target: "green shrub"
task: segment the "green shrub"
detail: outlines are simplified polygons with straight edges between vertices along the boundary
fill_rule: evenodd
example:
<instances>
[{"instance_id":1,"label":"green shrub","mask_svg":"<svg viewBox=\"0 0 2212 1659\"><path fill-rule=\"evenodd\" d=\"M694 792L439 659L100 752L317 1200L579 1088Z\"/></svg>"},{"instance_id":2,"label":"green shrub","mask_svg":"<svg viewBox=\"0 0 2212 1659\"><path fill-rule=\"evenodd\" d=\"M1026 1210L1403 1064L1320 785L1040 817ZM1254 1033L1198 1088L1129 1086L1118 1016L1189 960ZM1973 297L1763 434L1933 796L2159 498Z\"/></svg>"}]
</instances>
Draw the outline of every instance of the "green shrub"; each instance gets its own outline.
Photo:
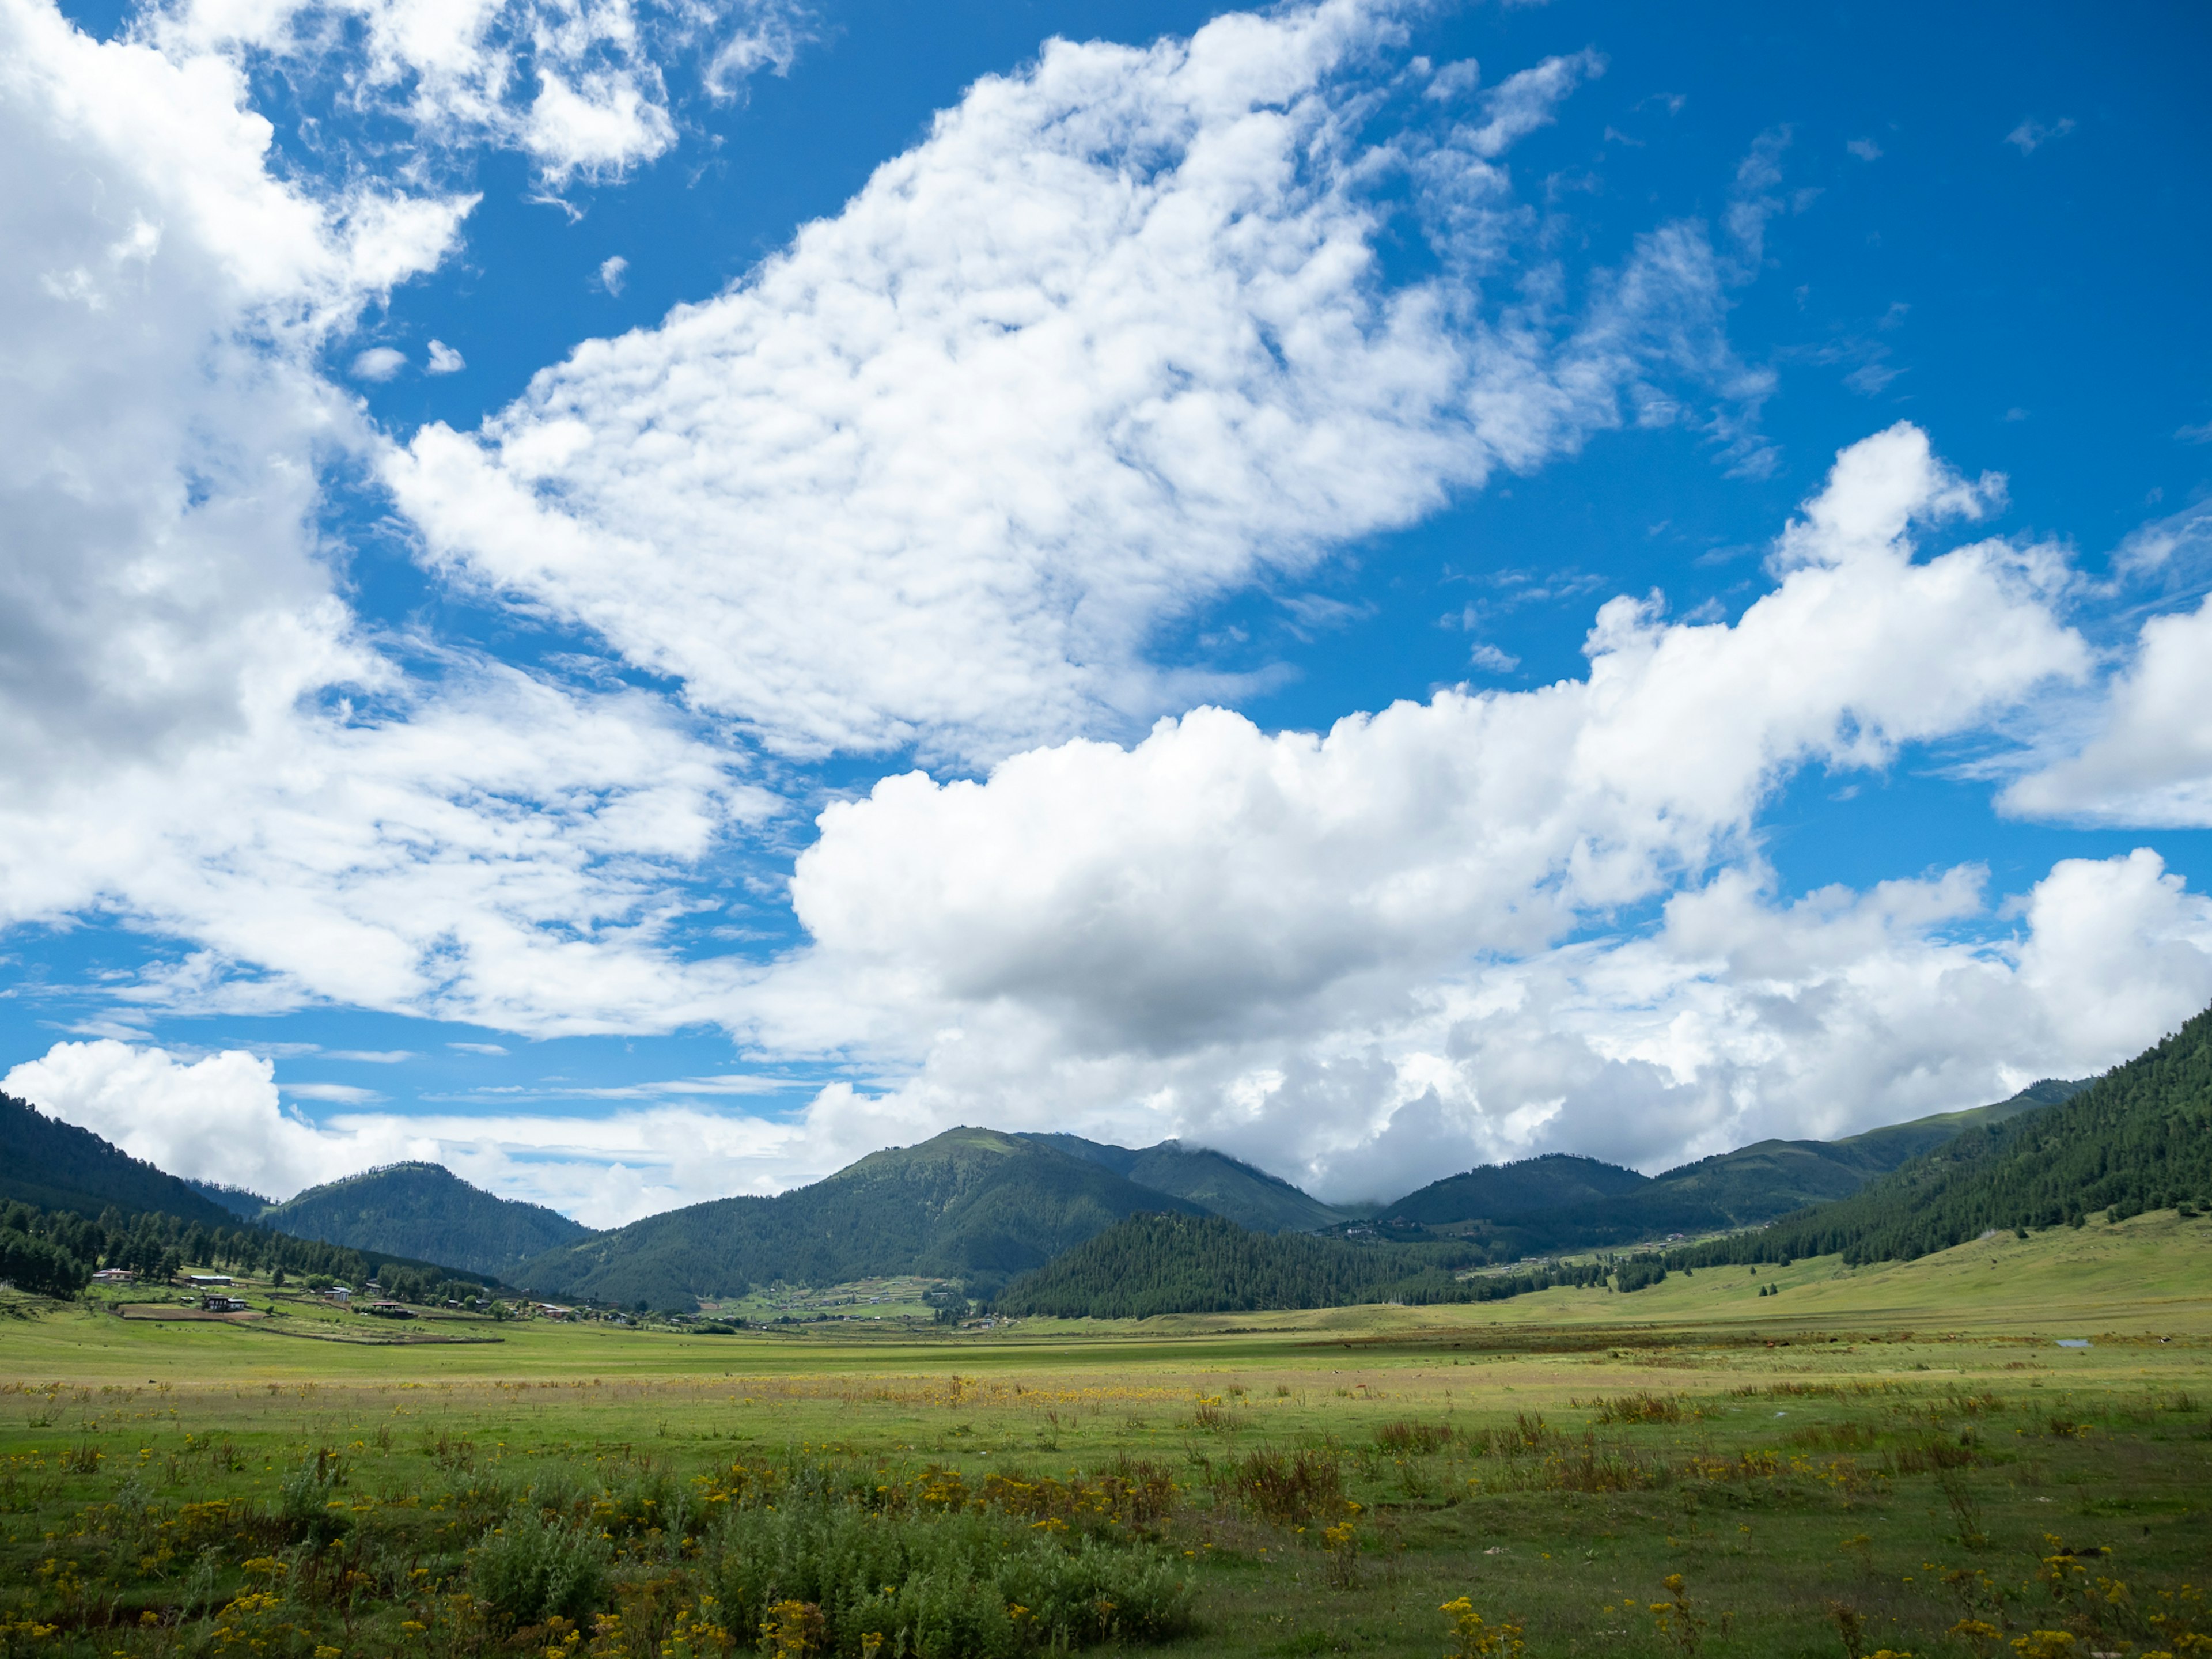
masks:
<instances>
[{"instance_id":1,"label":"green shrub","mask_svg":"<svg viewBox=\"0 0 2212 1659\"><path fill-rule=\"evenodd\" d=\"M975 1510L905 1517L832 1501L783 1502L774 1507L738 1508L726 1516L710 1537L708 1551L728 1624L732 1630L755 1629L778 1603L811 1604L819 1609L828 1654L860 1656L866 1636L881 1636L885 1654L928 1655L928 1659L993 1659L1051 1645L1065 1650L1106 1641L1160 1642L1190 1628L1192 1588L1172 1556L1154 1546L1076 1538L1071 1546L1048 1527Z\"/></svg>"},{"instance_id":2,"label":"green shrub","mask_svg":"<svg viewBox=\"0 0 2212 1659\"><path fill-rule=\"evenodd\" d=\"M295 1539L325 1544L343 1535L350 1528L352 1516L338 1493L348 1482L343 1460L335 1452L325 1448L283 1478L280 1486L280 1511L287 1528Z\"/></svg>"},{"instance_id":3,"label":"green shrub","mask_svg":"<svg viewBox=\"0 0 2212 1659\"><path fill-rule=\"evenodd\" d=\"M470 1571L475 1591L497 1618L512 1628L556 1615L579 1621L606 1604L609 1548L599 1532L588 1526L548 1519L534 1506L520 1505L510 1512L501 1525L487 1531L473 1552Z\"/></svg>"}]
</instances>

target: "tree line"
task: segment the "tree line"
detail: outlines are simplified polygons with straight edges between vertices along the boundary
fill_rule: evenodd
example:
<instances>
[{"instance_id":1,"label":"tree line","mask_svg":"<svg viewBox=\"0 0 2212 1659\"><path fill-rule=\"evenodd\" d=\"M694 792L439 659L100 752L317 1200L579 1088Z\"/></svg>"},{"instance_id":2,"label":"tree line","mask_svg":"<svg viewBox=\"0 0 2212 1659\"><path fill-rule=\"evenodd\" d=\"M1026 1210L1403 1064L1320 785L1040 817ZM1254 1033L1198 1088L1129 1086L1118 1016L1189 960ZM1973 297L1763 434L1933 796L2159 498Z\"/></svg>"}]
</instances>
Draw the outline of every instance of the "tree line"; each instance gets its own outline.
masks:
<instances>
[{"instance_id":1,"label":"tree line","mask_svg":"<svg viewBox=\"0 0 2212 1659\"><path fill-rule=\"evenodd\" d=\"M1308 1235L1255 1233L1221 1218L1158 1213L1135 1215L1011 1284L994 1304L1001 1314L1137 1319L1167 1313L1301 1309L1390 1302L1418 1305L1500 1299L1560 1285L1591 1285L1604 1283L1608 1271L1603 1263L1534 1265L1519 1273L1462 1277L1468 1269L1483 1265L1488 1254L1479 1246L1364 1243Z\"/></svg>"},{"instance_id":2,"label":"tree line","mask_svg":"<svg viewBox=\"0 0 2212 1659\"><path fill-rule=\"evenodd\" d=\"M13 1201L0 1207L0 1276L26 1291L67 1299L81 1292L98 1268L121 1268L155 1282L167 1281L188 1264L234 1272L347 1281L357 1289L375 1279L386 1297L425 1304L481 1294L486 1287L430 1264L396 1261L318 1241L305 1240L264 1228L212 1226L155 1211L131 1215L112 1206L96 1218Z\"/></svg>"}]
</instances>

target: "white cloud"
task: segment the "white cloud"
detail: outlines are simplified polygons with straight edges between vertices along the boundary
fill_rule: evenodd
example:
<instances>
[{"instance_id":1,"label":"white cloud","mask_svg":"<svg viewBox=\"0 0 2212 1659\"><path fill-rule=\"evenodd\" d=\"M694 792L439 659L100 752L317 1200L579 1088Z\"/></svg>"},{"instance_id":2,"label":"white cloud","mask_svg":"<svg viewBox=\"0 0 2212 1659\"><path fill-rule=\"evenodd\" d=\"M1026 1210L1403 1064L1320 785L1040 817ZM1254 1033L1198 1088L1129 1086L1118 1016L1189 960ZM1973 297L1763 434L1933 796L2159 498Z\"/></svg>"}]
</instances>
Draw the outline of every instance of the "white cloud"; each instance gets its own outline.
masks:
<instances>
[{"instance_id":1,"label":"white cloud","mask_svg":"<svg viewBox=\"0 0 2212 1659\"><path fill-rule=\"evenodd\" d=\"M465 368L465 361L460 351L434 338L428 342L426 373L432 375L441 375L459 372Z\"/></svg>"},{"instance_id":2,"label":"white cloud","mask_svg":"<svg viewBox=\"0 0 2212 1659\"><path fill-rule=\"evenodd\" d=\"M300 1099L349 1105L362 1104L385 1098L378 1091L356 1085L330 1083L307 1083L283 1085L283 1092Z\"/></svg>"},{"instance_id":3,"label":"white cloud","mask_svg":"<svg viewBox=\"0 0 2212 1659\"><path fill-rule=\"evenodd\" d=\"M221 57L322 93L324 126L342 131L346 118L406 121L423 143L444 148L495 143L526 150L550 183L615 177L671 149L678 132L665 69L684 61L696 64L701 91L715 100L733 97L755 73L787 71L807 38L807 12L787 0L153 0L134 31L177 58Z\"/></svg>"},{"instance_id":4,"label":"white cloud","mask_svg":"<svg viewBox=\"0 0 2212 1659\"><path fill-rule=\"evenodd\" d=\"M201 945L200 951L113 994L155 1008L269 1012L317 1001L426 1012L538 1033L647 1029L708 1017L737 972L728 965L686 968L662 950L662 933L688 907L670 883L708 853L731 823L774 810L769 798L731 779L725 757L697 744L640 693L577 698L509 671L479 668L449 681L435 699L394 689L395 717L303 720L285 710L267 713L268 727L198 744L188 772L123 765L33 803L0 802L0 846L46 848L0 878L0 913L28 918L101 905ZM54 844L64 824L79 826L69 846Z\"/></svg>"},{"instance_id":5,"label":"white cloud","mask_svg":"<svg viewBox=\"0 0 2212 1659\"><path fill-rule=\"evenodd\" d=\"M2152 577L2171 583L2201 580L2212 571L2212 500L2198 502L2138 527L2123 540L2115 560L2122 574L2130 578Z\"/></svg>"},{"instance_id":6,"label":"white cloud","mask_svg":"<svg viewBox=\"0 0 2212 1659\"><path fill-rule=\"evenodd\" d=\"M1297 1002L1373 963L1432 964L1474 951L1540 949L1579 915L1639 901L1740 845L1766 791L1798 765L1880 766L1900 744L1966 729L2049 679L2081 676L2087 652L2045 609L2042 591L2057 573L1995 542L1914 561L1909 521L1976 510L1981 492L1940 468L1917 430L1901 426L1844 452L1830 484L1777 544L1781 584L1732 624L1668 624L1647 602L1615 599L1598 612L1588 678L1516 694L1453 692L1340 721L1329 734L1264 733L1239 714L1208 708L1161 724L1135 748L1082 741L1012 757L981 783L892 776L864 799L830 805L793 875L793 904L822 950L935 980L939 994L962 1000L1012 999L1071 1008L1121 1041L1181 1041L1265 1003Z\"/></svg>"},{"instance_id":7,"label":"white cloud","mask_svg":"<svg viewBox=\"0 0 2212 1659\"><path fill-rule=\"evenodd\" d=\"M353 358L350 372L356 379L380 383L392 380L407 366L408 359L403 352L391 347L379 346L364 349Z\"/></svg>"},{"instance_id":8,"label":"white cloud","mask_svg":"<svg viewBox=\"0 0 2212 1659\"><path fill-rule=\"evenodd\" d=\"M1147 48L1051 41L1029 71L984 79L847 204L726 295L675 310L660 327L586 344L475 436L428 426L386 475L439 570L598 631L635 665L681 678L687 696L793 754L898 749L986 759L1030 742L1129 723L1229 687L1148 660L1158 624L1261 574L1303 570L1343 540L1413 520L1501 467L1530 468L1620 420L1624 393L1644 419L1676 418L1686 395L1755 401L1767 383L1735 362L1718 331L1735 271L1692 224L1652 232L1575 318L1536 303L1486 307L1479 286L1517 222L1496 155L1599 66L1587 53L1507 79L1449 133L1370 144L1355 137L1398 25L1346 0L1235 16ZM1409 287L1386 283L1375 246L1389 212L1376 185L1407 167L1449 273Z\"/></svg>"},{"instance_id":9,"label":"white cloud","mask_svg":"<svg viewBox=\"0 0 2212 1659\"><path fill-rule=\"evenodd\" d=\"M673 146L677 131L666 111L635 75L615 72L589 73L570 80L556 69L540 69L540 88L523 126L524 142L556 178L575 173L619 173L660 155Z\"/></svg>"},{"instance_id":10,"label":"white cloud","mask_svg":"<svg viewBox=\"0 0 2212 1659\"><path fill-rule=\"evenodd\" d=\"M2142 623L2133 661L2113 681L2093 733L2081 747L2009 786L2001 799L2007 810L2024 816L2136 825L2212 828L2212 599L2191 612L2154 617Z\"/></svg>"},{"instance_id":11,"label":"white cloud","mask_svg":"<svg viewBox=\"0 0 2212 1659\"><path fill-rule=\"evenodd\" d=\"M1328 734L1263 733L1238 714L1208 708L1161 724L1134 748L1082 740L1012 757L980 782L886 778L866 799L830 806L793 875L793 902L815 945L751 1000L764 1041L793 1048L867 1035L871 1051L917 1068L883 1109L921 1127L961 1121L1094 1121L1146 1136L1184 1131L1263 1155L1271 1139L1304 1137L1303 1172L1340 1189L1425 1078L1471 1077L1453 1049L1414 1042L1449 1010L1498 994L1517 1007L1539 978L1559 982L1586 955L1559 941L1626 908L1711 886L1753 855L1757 807L1796 769L1881 767L1904 745L1974 728L2046 684L2081 679L2089 653L2048 608L2066 574L2044 554L1987 541L1917 558L1908 526L1979 512L1997 490L1943 470L1917 430L1900 425L1842 453L1828 485L1775 544L1776 587L1731 624L1668 624L1652 604L1618 599L1600 610L1588 678L1524 692L1451 692L1341 721ZM1480 1094L1492 1149L1535 1148L1555 1107L1569 1123L1604 1115L1596 1096L1576 1106L1542 1066L1522 1086L1501 1056L1497 1086ZM1676 1154L1705 1131L1703 1117L1656 1110L1638 1131L1651 1157ZM1845 1111L1881 1114L1875 1094L1839 1097ZM1756 1116L1759 1091L1747 1082L1729 1110ZM1512 1042L1534 1043L1547 1019L1516 1024ZM1633 963L1628 945L1595 961Z\"/></svg>"},{"instance_id":12,"label":"white cloud","mask_svg":"<svg viewBox=\"0 0 2212 1659\"><path fill-rule=\"evenodd\" d=\"M1485 642L1473 647L1469 659L1472 665L1495 673L1510 672L1519 666L1519 659L1493 644Z\"/></svg>"},{"instance_id":13,"label":"white cloud","mask_svg":"<svg viewBox=\"0 0 2212 1659\"><path fill-rule=\"evenodd\" d=\"M2132 599L2135 614L2148 611L2131 642L2113 653L2113 671L2090 695L2066 699L2047 709L2033 751L1999 799L2003 809L2018 816L2100 824L2199 828L2212 826L2212 727L2204 712L2212 703L2212 601L2200 599L2193 609L2160 609L2203 594L2212 569L2212 502L2199 502L2140 526L2124 538L2114 556L2115 580L2108 593Z\"/></svg>"},{"instance_id":14,"label":"white cloud","mask_svg":"<svg viewBox=\"0 0 2212 1659\"><path fill-rule=\"evenodd\" d=\"M2006 136L2005 142L2013 145L2026 156L2050 142L2070 133L2076 125L2073 118L2063 118L2047 125L2031 118L2025 118Z\"/></svg>"},{"instance_id":15,"label":"white cloud","mask_svg":"<svg viewBox=\"0 0 2212 1659\"><path fill-rule=\"evenodd\" d=\"M245 106L246 82L228 62L88 39L37 0L0 0L0 925L98 911L188 942L194 951L122 994L145 1006L268 1012L331 997L384 1007L467 1008L507 1022L546 990L595 1029L602 982L631 1011L697 1002L656 939L687 905L670 890L733 823L773 806L661 701L618 688L581 692L421 641L437 675L412 680L362 632L337 592L316 527L324 465L374 447L355 401L317 374L319 356L391 285L444 258L472 198L386 196L349 182L326 198L269 173L270 126Z\"/></svg>"},{"instance_id":16,"label":"white cloud","mask_svg":"<svg viewBox=\"0 0 2212 1659\"><path fill-rule=\"evenodd\" d=\"M597 276L598 285L608 295L617 296L622 293L629 261L622 255L612 255L602 261L598 268Z\"/></svg>"},{"instance_id":17,"label":"white cloud","mask_svg":"<svg viewBox=\"0 0 2212 1659\"><path fill-rule=\"evenodd\" d=\"M105 1041L56 1043L43 1058L15 1066L2 1087L66 1121L97 1133L176 1176L238 1185L281 1200L302 1188L409 1155L402 1141L337 1141L283 1109L274 1079L274 1062L244 1051L228 1050L186 1064L161 1048Z\"/></svg>"},{"instance_id":18,"label":"white cloud","mask_svg":"<svg viewBox=\"0 0 2212 1659\"><path fill-rule=\"evenodd\" d=\"M0 611L10 619L0 640L0 745L12 808L34 811L46 790L86 772L173 757L201 734L238 730L248 702L286 702L310 684L368 674L309 536L320 455L363 441L349 401L314 375L309 362L322 342L398 279L434 264L450 246L466 200L303 196L268 176L269 126L242 106L243 82L220 62L175 64L143 46L92 42L36 0L0 0L0 147L12 160L0 192ZM9 858L15 883L35 882L36 857Z\"/></svg>"},{"instance_id":19,"label":"white cloud","mask_svg":"<svg viewBox=\"0 0 2212 1659\"><path fill-rule=\"evenodd\" d=\"M1443 65L1435 70L1423 93L1424 98L1438 102L1449 102L1473 92L1480 83L1481 73L1479 63L1474 59L1463 59Z\"/></svg>"},{"instance_id":20,"label":"white cloud","mask_svg":"<svg viewBox=\"0 0 2212 1659\"><path fill-rule=\"evenodd\" d=\"M1863 161L1871 162L1881 159L1885 152L1875 140L1863 137L1849 141L1845 147L1849 154Z\"/></svg>"},{"instance_id":21,"label":"white cloud","mask_svg":"<svg viewBox=\"0 0 2212 1659\"><path fill-rule=\"evenodd\" d=\"M818 1167L841 1150L913 1139L957 1121L1066 1130L1138 1146L1167 1134L1224 1148L1333 1198L1388 1198L1471 1164L1562 1149L1656 1170L1766 1137L1838 1136L1908 1117L2001 1098L2042 1076L2082 1077L2129 1057L2212 1000L2212 906L2141 850L2120 859L2062 861L2027 896L2015 932L1996 925L1978 869L1777 902L1755 869L1730 868L1668 900L1657 930L1473 961L1422 976L1378 970L1341 978L1297 1020L1246 1021L1202 1042L1085 1042L1061 1012L1007 995L945 1007L919 1072L893 1093L866 1103L817 1102L805 1125Z\"/></svg>"},{"instance_id":22,"label":"white cloud","mask_svg":"<svg viewBox=\"0 0 2212 1659\"><path fill-rule=\"evenodd\" d=\"M787 1123L676 1104L628 1109L599 1117L342 1112L317 1125L284 1109L270 1059L233 1049L188 1062L160 1048L106 1041L57 1043L42 1058L15 1066L1 1088L177 1175L246 1187L280 1200L349 1174L404 1159L442 1162L468 1180L502 1195L550 1204L592 1225L616 1225L643 1213L738 1192L770 1191L823 1175L870 1148L850 1131L852 1091L841 1085L825 1091L805 1116ZM346 1105L374 1097L342 1085L283 1085L281 1093Z\"/></svg>"},{"instance_id":23,"label":"white cloud","mask_svg":"<svg viewBox=\"0 0 2212 1659\"><path fill-rule=\"evenodd\" d=\"M1466 132L1461 141L1472 154L1487 160L1501 155L1522 137L1553 122L1559 104L1583 82L1602 75L1606 65L1602 55L1587 49L1580 53L1552 58L1512 76L1485 96L1482 125Z\"/></svg>"},{"instance_id":24,"label":"white cloud","mask_svg":"<svg viewBox=\"0 0 2212 1659\"><path fill-rule=\"evenodd\" d=\"M1006 998L970 1002L902 1089L874 1097L836 1083L785 1120L678 1103L623 1109L603 1115L348 1112L313 1126L283 1110L270 1060L231 1050L191 1064L125 1042L64 1042L8 1074L3 1086L173 1171L288 1196L302 1187L405 1158L438 1160L488 1190L553 1206L598 1227L737 1192L769 1193L816 1179L880 1146L915 1140L959 1121L1083 1133L1138 1146L1171 1133L1228 1150L1335 1198L1389 1198L1473 1164L1562 1149L1657 1168L1769 1136L1838 1136L1899 1118L2003 1097L2041 1076L2084 1076L2125 1058L2212 1000L2212 907L2144 850L2107 860L2063 860L2026 897L2017 933L1972 943L1991 920L1977 869L1777 903L1753 870L1731 869L1670 899L1655 931L1468 963L1421 981L1374 974L1339 981L1326 1015L1301 1030L1246 1029L1208 1043L1109 1048L1070 1042L1066 1023Z\"/></svg>"}]
</instances>

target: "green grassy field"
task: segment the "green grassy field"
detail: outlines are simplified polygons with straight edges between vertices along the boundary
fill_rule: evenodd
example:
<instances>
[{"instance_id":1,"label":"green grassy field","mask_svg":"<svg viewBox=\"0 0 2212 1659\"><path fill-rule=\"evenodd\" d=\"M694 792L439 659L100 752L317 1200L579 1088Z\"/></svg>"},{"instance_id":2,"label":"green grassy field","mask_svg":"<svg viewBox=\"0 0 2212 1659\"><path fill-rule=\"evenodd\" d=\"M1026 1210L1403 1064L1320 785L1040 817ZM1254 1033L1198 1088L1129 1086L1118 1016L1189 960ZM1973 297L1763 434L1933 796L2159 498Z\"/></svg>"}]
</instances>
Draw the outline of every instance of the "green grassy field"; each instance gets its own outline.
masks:
<instances>
[{"instance_id":1,"label":"green grassy field","mask_svg":"<svg viewBox=\"0 0 2212 1659\"><path fill-rule=\"evenodd\" d=\"M1820 1655L2211 1652L2212 1228L2164 1213L1856 1272L1814 1260L1769 1273L1712 1270L1627 1296L1565 1290L1499 1304L1160 1320L1120 1327L1027 1322L984 1334L824 1328L734 1336L459 1318L393 1325L280 1299L281 1317L235 1323L126 1320L96 1307L11 1304L0 1323L0 1640L9 1650L73 1656L494 1654L696 1659L710 1652L1017 1653L1068 1647L1223 1655L1492 1653L1505 1624L1533 1655Z\"/></svg>"}]
</instances>

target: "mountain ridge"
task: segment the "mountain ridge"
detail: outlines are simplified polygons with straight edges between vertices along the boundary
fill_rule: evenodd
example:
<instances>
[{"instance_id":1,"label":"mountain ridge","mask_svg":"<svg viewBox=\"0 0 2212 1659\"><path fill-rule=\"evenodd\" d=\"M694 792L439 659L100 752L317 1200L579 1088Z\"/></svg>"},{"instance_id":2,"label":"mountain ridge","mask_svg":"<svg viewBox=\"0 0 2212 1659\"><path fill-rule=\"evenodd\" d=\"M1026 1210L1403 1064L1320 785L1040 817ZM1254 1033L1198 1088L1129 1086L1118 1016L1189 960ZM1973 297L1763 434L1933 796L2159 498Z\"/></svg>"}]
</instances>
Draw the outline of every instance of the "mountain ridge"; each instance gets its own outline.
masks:
<instances>
[{"instance_id":1,"label":"mountain ridge","mask_svg":"<svg viewBox=\"0 0 2212 1659\"><path fill-rule=\"evenodd\" d=\"M1067 1133L1017 1132L1021 1138L1097 1162L1138 1185L1185 1199L1256 1231L1310 1231L1366 1214L1371 1206L1328 1205L1282 1178L1215 1149L1188 1146L1176 1138L1133 1150Z\"/></svg>"},{"instance_id":2,"label":"mountain ridge","mask_svg":"<svg viewBox=\"0 0 2212 1659\"><path fill-rule=\"evenodd\" d=\"M47 1115L28 1101L0 1093L0 1200L18 1200L41 1210L63 1210L95 1218L111 1206L130 1213L161 1212L206 1226L232 1226L238 1221L234 1212L195 1190L188 1182L130 1154L94 1133Z\"/></svg>"},{"instance_id":3,"label":"mountain ridge","mask_svg":"<svg viewBox=\"0 0 2212 1659\"><path fill-rule=\"evenodd\" d=\"M1613 1196L1545 1208L1500 1208L1486 1214L1460 1212L1445 1219L1417 1222L1419 1231L1392 1231L1390 1237L1482 1237L1509 1256L1651 1242L1670 1232L1707 1232L1763 1224L1813 1204L1843 1199L1899 1165L1973 1129L2006 1121L2063 1102L2088 1086L2087 1082L2044 1079L1999 1103L1886 1125L1834 1141L1765 1139L1679 1166L1652 1177L1589 1159L1570 1160L1579 1166L1628 1178ZM1409 1208L1437 1214L1425 1196L1474 1190L1470 1180L1487 1170L1521 1171L1547 1162L1539 1158L1515 1165L1487 1166L1441 1181L1380 1212L1388 1221Z\"/></svg>"},{"instance_id":4,"label":"mountain ridge","mask_svg":"<svg viewBox=\"0 0 2212 1659\"><path fill-rule=\"evenodd\" d=\"M882 1149L817 1182L769 1197L731 1197L662 1212L536 1258L520 1269L520 1282L553 1294L661 1305L732 1296L769 1282L834 1284L882 1273L927 1273L957 1279L981 1295L1133 1213L1163 1209L1201 1214L1199 1206L1133 1183L1103 1164L1010 1133L963 1126L910 1147Z\"/></svg>"},{"instance_id":5,"label":"mountain ridge","mask_svg":"<svg viewBox=\"0 0 2212 1659\"><path fill-rule=\"evenodd\" d=\"M264 1207L254 1219L288 1233L366 1251L410 1255L502 1279L539 1255L592 1236L592 1230L546 1206L498 1197L463 1180L440 1164L406 1160L338 1179Z\"/></svg>"}]
</instances>

